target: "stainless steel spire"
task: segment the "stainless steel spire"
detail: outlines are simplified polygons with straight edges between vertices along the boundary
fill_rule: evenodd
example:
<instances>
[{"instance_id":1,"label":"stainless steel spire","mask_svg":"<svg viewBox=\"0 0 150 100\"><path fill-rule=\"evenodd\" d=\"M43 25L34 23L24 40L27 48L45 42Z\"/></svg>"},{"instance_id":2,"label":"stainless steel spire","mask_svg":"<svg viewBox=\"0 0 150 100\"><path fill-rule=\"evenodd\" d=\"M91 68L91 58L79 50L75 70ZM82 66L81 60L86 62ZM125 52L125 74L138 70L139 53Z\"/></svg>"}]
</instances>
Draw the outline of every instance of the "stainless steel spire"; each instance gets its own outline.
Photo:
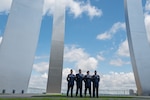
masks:
<instances>
[{"instance_id":1,"label":"stainless steel spire","mask_svg":"<svg viewBox=\"0 0 150 100\"><path fill-rule=\"evenodd\" d=\"M53 29L52 38L51 49L50 56L49 71L48 76L47 89L47 93L61 93L61 89L62 75L63 61L64 45L64 39L65 23L65 5L63 3L64 0L55 0L55 9L53 17Z\"/></svg>"},{"instance_id":2,"label":"stainless steel spire","mask_svg":"<svg viewBox=\"0 0 150 100\"><path fill-rule=\"evenodd\" d=\"M42 18L43 2L43 0L13 0L12 6L10 12L5 30L2 43L1 42L0 51L0 93L22 93L27 91L29 81L32 69L34 59L34 55L35 53L39 35L41 22Z\"/></svg>"},{"instance_id":3,"label":"stainless steel spire","mask_svg":"<svg viewBox=\"0 0 150 100\"><path fill-rule=\"evenodd\" d=\"M124 0L125 8L126 25L127 31L127 35L129 44L129 48L130 52L132 65L134 73L134 74L139 96L140 95L150 95L150 87L149 82L150 84L150 77L149 79L150 73L150 47L148 42L148 38L146 32L144 21L144 17L142 5L142 0Z\"/></svg>"}]
</instances>

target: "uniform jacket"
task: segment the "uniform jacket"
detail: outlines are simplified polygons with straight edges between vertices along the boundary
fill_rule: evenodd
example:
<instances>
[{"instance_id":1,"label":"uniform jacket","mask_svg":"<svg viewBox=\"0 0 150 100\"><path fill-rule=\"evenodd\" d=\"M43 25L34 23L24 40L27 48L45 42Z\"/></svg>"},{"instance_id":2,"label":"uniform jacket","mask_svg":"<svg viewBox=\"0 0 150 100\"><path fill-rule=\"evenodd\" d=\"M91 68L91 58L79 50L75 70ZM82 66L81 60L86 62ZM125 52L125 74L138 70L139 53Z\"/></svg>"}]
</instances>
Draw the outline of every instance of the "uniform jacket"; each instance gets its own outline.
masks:
<instances>
[{"instance_id":1,"label":"uniform jacket","mask_svg":"<svg viewBox=\"0 0 150 100\"><path fill-rule=\"evenodd\" d=\"M76 78L77 86L80 87L82 86L82 82L84 77L84 75L79 73L77 75L76 73Z\"/></svg>"},{"instance_id":2,"label":"uniform jacket","mask_svg":"<svg viewBox=\"0 0 150 100\"><path fill-rule=\"evenodd\" d=\"M74 85L75 75L73 74L68 74L67 78L68 84L69 86L73 86Z\"/></svg>"},{"instance_id":3,"label":"uniform jacket","mask_svg":"<svg viewBox=\"0 0 150 100\"><path fill-rule=\"evenodd\" d=\"M100 76L98 75L93 75L92 78L93 84L96 88L97 87L99 86Z\"/></svg>"},{"instance_id":4,"label":"uniform jacket","mask_svg":"<svg viewBox=\"0 0 150 100\"><path fill-rule=\"evenodd\" d=\"M91 83L92 79L91 75L85 75L84 80L85 84L85 88L87 88L91 87Z\"/></svg>"}]
</instances>

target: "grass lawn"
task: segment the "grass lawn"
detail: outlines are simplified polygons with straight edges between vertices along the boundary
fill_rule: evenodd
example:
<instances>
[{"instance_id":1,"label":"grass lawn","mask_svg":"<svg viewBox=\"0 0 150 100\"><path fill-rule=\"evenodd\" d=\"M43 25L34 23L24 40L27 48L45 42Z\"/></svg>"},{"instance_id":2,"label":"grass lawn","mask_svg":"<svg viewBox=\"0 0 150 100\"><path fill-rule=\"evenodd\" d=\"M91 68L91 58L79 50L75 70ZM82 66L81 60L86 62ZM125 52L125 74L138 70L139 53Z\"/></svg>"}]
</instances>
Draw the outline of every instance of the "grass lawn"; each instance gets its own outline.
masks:
<instances>
[{"instance_id":1,"label":"grass lawn","mask_svg":"<svg viewBox=\"0 0 150 100\"><path fill-rule=\"evenodd\" d=\"M74 97L76 96L72 97L66 97L66 95L60 95L56 94L58 95L53 94L55 95L43 94L45 95L41 95L27 96L26 97L20 96L8 95L4 96L0 95L0 100L150 100L150 97L146 97L132 96L101 96L98 98L92 98L94 97L90 98L89 96L80 98L81 97Z\"/></svg>"},{"instance_id":2,"label":"grass lawn","mask_svg":"<svg viewBox=\"0 0 150 100\"><path fill-rule=\"evenodd\" d=\"M83 97L84 98L76 97L72 97L74 98L59 95L43 95L45 96L41 95L43 96L36 96L24 98L13 98L15 97L11 98L0 98L0 100L150 100L148 99L144 98L140 98L125 96L100 96L99 98L95 98L85 97L87 98Z\"/></svg>"}]
</instances>

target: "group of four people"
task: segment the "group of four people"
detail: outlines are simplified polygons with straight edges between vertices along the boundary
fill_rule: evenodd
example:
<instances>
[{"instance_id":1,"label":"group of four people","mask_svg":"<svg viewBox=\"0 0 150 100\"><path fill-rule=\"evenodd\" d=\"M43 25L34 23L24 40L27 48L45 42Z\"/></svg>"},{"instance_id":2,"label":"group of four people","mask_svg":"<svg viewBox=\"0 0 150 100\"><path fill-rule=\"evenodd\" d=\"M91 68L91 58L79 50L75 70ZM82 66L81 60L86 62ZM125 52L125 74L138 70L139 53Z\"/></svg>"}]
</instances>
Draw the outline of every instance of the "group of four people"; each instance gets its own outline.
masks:
<instances>
[{"instance_id":1,"label":"group of four people","mask_svg":"<svg viewBox=\"0 0 150 100\"><path fill-rule=\"evenodd\" d=\"M97 71L94 71L94 75L90 75L88 70L86 75L84 75L81 73L81 69L79 69L79 73L75 75L74 76L73 71L71 68L70 73L69 75L68 73L67 79L68 83L67 96L69 95L69 91L71 88L71 97L73 97L73 93L74 81L76 81L76 88L77 86L76 91L76 97L78 94L78 90L80 90L80 97L82 97L82 83L84 80L85 84L85 89L84 94L85 98L86 96L87 89L89 89L89 93L91 98L91 84L93 81L93 97L95 97L95 89L96 91L96 96L98 99L98 92L100 77L101 76L97 75Z\"/></svg>"}]
</instances>

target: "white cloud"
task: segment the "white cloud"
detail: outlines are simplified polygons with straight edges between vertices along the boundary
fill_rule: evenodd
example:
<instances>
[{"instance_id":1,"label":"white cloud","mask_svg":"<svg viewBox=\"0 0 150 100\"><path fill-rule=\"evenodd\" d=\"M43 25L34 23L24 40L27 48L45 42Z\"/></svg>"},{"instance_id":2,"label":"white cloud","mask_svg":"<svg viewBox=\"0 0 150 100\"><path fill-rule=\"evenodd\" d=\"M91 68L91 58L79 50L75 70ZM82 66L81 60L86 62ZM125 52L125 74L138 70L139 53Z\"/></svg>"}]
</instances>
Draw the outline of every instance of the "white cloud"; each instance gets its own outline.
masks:
<instances>
[{"instance_id":1,"label":"white cloud","mask_svg":"<svg viewBox=\"0 0 150 100\"><path fill-rule=\"evenodd\" d=\"M2 41L2 37L0 35L0 45Z\"/></svg>"},{"instance_id":2,"label":"white cloud","mask_svg":"<svg viewBox=\"0 0 150 100\"><path fill-rule=\"evenodd\" d=\"M38 74L39 75L32 74L30 79L29 86L29 87L42 89L46 89L47 80L48 79L42 76L44 75Z\"/></svg>"},{"instance_id":3,"label":"white cloud","mask_svg":"<svg viewBox=\"0 0 150 100\"><path fill-rule=\"evenodd\" d=\"M110 30L110 33L115 33L119 31L120 30L125 30L125 23L119 22L118 22L114 24Z\"/></svg>"},{"instance_id":4,"label":"white cloud","mask_svg":"<svg viewBox=\"0 0 150 100\"><path fill-rule=\"evenodd\" d=\"M92 57L87 53L85 52L83 48L79 48L75 46L66 46L65 48L64 57L65 61L71 62L75 62L75 67L78 69L82 69L84 71L91 70L95 70L96 69L98 64L98 60L96 58Z\"/></svg>"},{"instance_id":5,"label":"white cloud","mask_svg":"<svg viewBox=\"0 0 150 100\"><path fill-rule=\"evenodd\" d=\"M97 39L102 40L111 39L112 37L112 35L110 33L106 32L103 33L98 35L97 38Z\"/></svg>"},{"instance_id":6,"label":"white cloud","mask_svg":"<svg viewBox=\"0 0 150 100\"><path fill-rule=\"evenodd\" d=\"M89 1L88 2L84 2L83 0L78 1L80 0L68 0L70 1L66 0L66 6L69 10L70 13L74 15L75 18L81 16L84 12L86 14L91 18L93 18L95 16L102 16L102 10L97 8L97 7L91 5Z\"/></svg>"},{"instance_id":7,"label":"white cloud","mask_svg":"<svg viewBox=\"0 0 150 100\"><path fill-rule=\"evenodd\" d=\"M70 13L74 15L74 17L78 17L79 16L83 13L83 9L81 8L83 4L84 6L84 3L80 1L81 2L77 1L75 2L74 0L70 0L66 2L67 8L68 8Z\"/></svg>"},{"instance_id":8,"label":"white cloud","mask_svg":"<svg viewBox=\"0 0 150 100\"><path fill-rule=\"evenodd\" d=\"M130 62L126 62L119 58L111 60L109 64L115 66L121 66L125 64L130 64Z\"/></svg>"},{"instance_id":9,"label":"white cloud","mask_svg":"<svg viewBox=\"0 0 150 100\"><path fill-rule=\"evenodd\" d=\"M106 89L113 90L125 90L132 89L136 89L136 86L133 72L127 72L129 73L121 72L117 73L119 72L110 72L109 74L105 74L101 76L100 87L100 89L103 89L108 90Z\"/></svg>"},{"instance_id":10,"label":"white cloud","mask_svg":"<svg viewBox=\"0 0 150 100\"><path fill-rule=\"evenodd\" d=\"M129 52L129 48L127 38L126 40L122 42L119 46L119 50L118 48L117 53L119 56L129 57L130 56Z\"/></svg>"},{"instance_id":11,"label":"white cloud","mask_svg":"<svg viewBox=\"0 0 150 100\"><path fill-rule=\"evenodd\" d=\"M44 5L43 12L44 16L45 14L52 15L54 11L55 0L44 0Z\"/></svg>"},{"instance_id":12,"label":"white cloud","mask_svg":"<svg viewBox=\"0 0 150 100\"><path fill-rule=\"evenodd\" d=\"M29 87L32 88L46 89L48 74L48 67L49 63L47 62L39 62L41 63L34 64L33 67L33 72L36 72L36 74L34 74L32 73L29 84Z\"/></svg>"},{"instance_id":13,"label":"white cloud","mask_svg":"<svg viewBox=\"0 0 150 100\"><path fill-rule=\"evenodd\" d=\"M97 67L98 63L97 59L96 59L93 57L87 57L89 58L82 59L79 61L78 59L76 66L77 69L82 69L84 71L90 70L91 71L95 70Z\"/></svg>"},{"instance_id":14,"label":"white cloud","mask_svg":"<svg viewBox=\"0 0 150 100\"><path fill-rule=\"evenodd\" d=\"M84 0L78 1L80 0L68 0L70 1L66 0L63 0L63 2L64 4L62 5L66 5L66 8L69 9L69 12L74 15L75 19L76 18L80 16L84 13L86 14L91 18L95 17L96 16L102 16L102 10L97 8L97 7L91 5L90 2L85 2ZM44 16L45 14L52 15L54 11L55 0L44 0L44 5L43 12ZM0 3L1 1L0 6L0 12L8 12L10 9L10 5L11 7L12 0L1 0Z\"/></svg>"},{"instance_id":15,"label":"white cloud","mask_svg":"<svg viewBox=\"0 0 150 100\"><path fill-rule=\"evenodd\" d=\"M80 48L76 48L78 47L74 45L75 46L65 46L64 59L69 61L72 62L79 60L83 58L87 58L88 56L88 54L84 53L84 49Z\"/></svg>"},{"instance_id":16,"label":"white cloud","mask_svg":"<svg viewBox=\"0 0 150 100\"><path fill-rule=\"evenodd\" d=\"M125 30L125 23L119 22L115 23L114 23L112 27L107 31L105 31L105 32L98 35L97 34L97 39L102 40L111 39L115 33L116 33L121 30Z\"/></svg>"},{"instance_id":17,"label":"white cloud","mask_svg":"<svg viewBox=\"0 0 150 100\"><path fill-rule=\"evenodd\" d=\"M12 0L0 0L0 14L1 12L8 13L9 10L11 6Z\"/></svg>"},{"instance_id":18,"label":"white cloud","mask_svg":"<svg viewBox=\"0 0 150 100\"><path fill-rule=\"evenodd\" d=\"M102 10L99 9L94 6L91 5L89 1L85 6L81 7L83 8L83 11L87 12L88 16L90 16L90 18L93 18L95 16L102 16L103 13Z\"/></svg>"},{"instance_id":19,"label":"white cloud","mask_svg":"<svg viewBox=\"0 0 150 100\"><path fill-rule=\"evenodd\" d=\"M110 64L114 66L122 66L124 63L121 59L117 58L119 59L114 59L110 61Z\"/></svg>"},{"instance_id":20,"label":"white cloud","mask_svg":"<svg viewBox=\"0 0 150 100\"><path fill-rule=\"evenodd\" d=\"M49 58L49 56L35 56L36 61L38 59L42 59Z\"/></svg>"},{"instance_id":21,"label":"white cloud","mask_svg":"<svg viewBox=\"0 0 150 100\"><path fill-rule=\"evenodd\" d=\"M46 73L47 72L49 67L49 63L47 62L42 62L40 63L34 64L33 66L33 70L34 70L42 74Z\"/></svg>"},{"instance_id":22,"label":"white cloud","mask_svg":"<svg viewBox=\"0 0 150 100\"><path fill-rule=\"evenodd\" d=\"M105 59L103 56L99 54L98 56L97 54L97 59L100 61L104 61Z\"/></svg>"}]
</instances>

